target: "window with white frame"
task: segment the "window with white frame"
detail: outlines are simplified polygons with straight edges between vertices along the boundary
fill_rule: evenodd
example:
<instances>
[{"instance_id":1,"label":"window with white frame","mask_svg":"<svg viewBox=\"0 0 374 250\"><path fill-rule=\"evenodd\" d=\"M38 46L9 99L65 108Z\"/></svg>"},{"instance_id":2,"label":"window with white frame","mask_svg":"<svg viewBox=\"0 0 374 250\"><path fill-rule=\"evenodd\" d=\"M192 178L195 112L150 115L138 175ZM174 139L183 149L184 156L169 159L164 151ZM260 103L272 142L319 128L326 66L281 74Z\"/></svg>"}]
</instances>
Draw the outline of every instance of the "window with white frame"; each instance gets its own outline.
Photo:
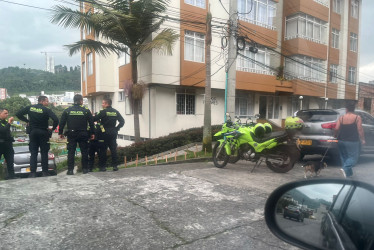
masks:
<instances>
[{"instance_id":1,"label":"window with white frame","mask_svg":"<svg viewBox=\"0 0 374 250\"><path fill-rule=\"evenodd\" d=\"M241 95L235 98L235 116L243 117L247 117L254 114L254 94L251 94L247 95Z\"/></svg>"},{"instance_id":2,"label":"window with white frame","mask_svg":"<svg viewBox=\"0 0 374 250\"><path fill-rule=\"evenodd\" d=\"M176 108L177 114L182 115L194 115L195 113L195 94L185 93L177 93L176 96Z\"/></svg>"},{"instance_id":3,"label":"window with white frame","mask_svg":"<svg viewBox=\"0 0 374 250\"><path fill-rule=\"evenodd\" d=\"M86 64L84 61L82 64L82 77L83 81L86 81Z\"/></svg>"},{"instance_id":4,"label":"window with white frame","mask_svg":"<svg viewBox=\"0 0 374 250\"><path fill-rule=\"evenodd\" d=\"M359 0L351 0L351 16L354 18L358 18L359 4Z\"/></svg>"},{"instance_id":5,"label":"window with white frame","mask_svg":"<svg viewBox=\"0 0 374 250\"><path fill-rule=\"evenodd\" d=\"M338 66L339 65L334 64L330 64L330 76L329 81L332 83L337 83Z\"/></svg>"},{"instance_id":6,"label":"window with white frame","mask_svg":"<svg viewBox=\"0 0 374 250\"><path fill-rule=\"evenodd\" d=\"M204 62L205 60L205 36L204 34L186 30L185 32L184 57L185 60L197 62Z\"/></svg>"},{"instance_id":7,"label":"window with white frame","mask_svg":"<svg viewBox=\"0 0 374 250\"><path fill-rule=\"evenodd\" d=\"M188 4L201 8L205 9L205 0L187 0L183 1L187 4Z\"/></svg>"},{"instance_id":8,"label":"window with white frame","mask_svg":"<svg viewBox=\"0 0 374 250\"><path fill-rule=\"evenodd\" d=\"M331 38L332 43L331 45L333 49L334 48L338 49L339 47L339 35L340 31L334 28L332 28L332 40Z\"/></svg>"},{"instance_id":9,"label":"window with white frame","mask_svg":"<svg viewBox=\"0 0 374 250\"><path fill-rule=\"evenodd\" d=\"M237 60L237 70L241 71L258 73L261 74L266 74L270 75L273 73L269 70L270 66L270 59L271 53L265 48L258 48L258 52L254 53L246 49L242 52L243 56L239 56Z\"/></svg>"},{"instance_id":10,"label":"window with white frame","mask_svg":"<svg viewBox=\"0 0 374 250\"><path fill-rule=\"evenodd\" d=\"M348 78L348 82L352 84L356 84L356 67L349 66L351 67L349 67Z\"/></svg>"},{"instance_id":11,"label":"window with white frame","mask_svg":"<svg viewBox=\"0 0 374 250\"><path fill-rule=\"evenodd\" d=\"M125 95L124 91L119 91L118 94L118 101L123 102L121 101L125 101Z\"/></svg>"},{"instance_id":12,"label":"window with white frame","mask_svg":"<svg viewBox=\"0 0 374 250\"><path fill-rule=\"evenodd\" d=\"M124 96L125 100L125 111L126 115L132 115L134 114L133 109L133 104L130 99L127 95ZM142 114L142 100L139 100L138 103L139 106L138 107L139 114Z\"/></svg>"},{"instance_id":13,"label":"window with white frame","mask_svg":"<svg viewBox=\"0 0 374 250\"><path fill-rule=\"evenodd\" d=\"M120 66L122 66L130 63L130 56L129 54L125 52L121 52L118 56L119 67Z\"/></svg>"},{"instance_id":14,"label":"window with white frame","mask_svg":"<svg viewBox=\"0 0 374 250\"><path fill-rule=\"evenodd\" d=\"M324 6L329 7L329 0L313 0L316 2Z\"/></svg>"},{"instance_id":15,"label":"window with white frame","mask_svg":"<svg viewBox=\"0 0 374 250\"><path fill-rule=\"evenodd\" d=\"M326 81L326 74L324 71L326 62L323 60L307 56L301 55L295 55L290 58L286 58L285 63L285 74L287 78L292 79L302 79L307 81L318 82L322 82Z\"/></svg>"},{"instance_id":16,"label":"window with white frame","mask_svg":"<svg viewBox=\"0 0 374 250\"><path fill-rule=\"evenodd\" d=\"M357 52L358 42L358 38L357 34L351 32L350 35L350 51Z\"/></svg>"},{"instance_id":17,"label":"window with white frame","mask_svg":"<svg viewBox=\"0 0 374 250\"><path fill-rule=\"evenodd\" d=\"M301 38L313 41L314 42L323 44L327 44L327 23L319 19L309 15L303 13L299 13L294 15L286 17L286 34L285 39L288 40L296 38Z\"/></svg>"},{"instance_id":18,"label":"window with white frame","mask_svg":"<svg viewBox=\"0 0 374 250\"><path fill-rule=\"evenodd\" d=\"M87 66L88 70L87 75L92 75L93 73L93 62L92 53L88 53L90 54L87 54Z\"/></svg>"},{"instance_id":19,"label":"window with white frame","mask_svg":"<svg viewBox=\"0 0 374 250\"><path fill-rule=\"evenodd\" d=\"M279 97L277 96L267 96L267 119L278 119L279 117Z\"/></svg>"},{"instance_id":20,"label":"window with white frame","mask_svg":"<svg viewBox=\"0 0 374 250\"><path fill-rule=\"evenodd\" d=\"M333 0L333 11L336 13L341 14L341 1L343 0Z\"/></svg>"},{"instance_id":21,"label":"window with white frame","mask_svg":"<svg viewBox=\"0 0 374 250\"><path fill-rule=\"evenodd\" d=\"M238 12L239 19L260 26L270 29L276 29L273 25L276 14L276 2L269 0L238 0Z\"/></svg>"}]
</instances>

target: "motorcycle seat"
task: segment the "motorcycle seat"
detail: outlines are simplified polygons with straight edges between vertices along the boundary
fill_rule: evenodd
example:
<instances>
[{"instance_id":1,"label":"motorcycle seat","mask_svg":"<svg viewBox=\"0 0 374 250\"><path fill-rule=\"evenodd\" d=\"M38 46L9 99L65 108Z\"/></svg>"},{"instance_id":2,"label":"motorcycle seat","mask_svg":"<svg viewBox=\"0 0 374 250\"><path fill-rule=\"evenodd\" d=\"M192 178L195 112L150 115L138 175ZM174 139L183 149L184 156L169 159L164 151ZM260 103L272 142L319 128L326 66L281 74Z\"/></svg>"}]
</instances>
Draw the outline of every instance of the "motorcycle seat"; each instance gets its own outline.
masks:
<instances>
[{"instance_id":1,"label":"motorcycle seat","mask_svg":"<svg viewBox=\"0 0 374 250\"><path fill-rule=\"evenodd\" d=\"M278 132L273 132L261 138L254 136L256 135L252 132L251 131L251 135L254 141L260 143L262 143L272 139L278 139L283 141L288 136L286 132L284 131L276 131Z\"/></svg>"}]
</instances>

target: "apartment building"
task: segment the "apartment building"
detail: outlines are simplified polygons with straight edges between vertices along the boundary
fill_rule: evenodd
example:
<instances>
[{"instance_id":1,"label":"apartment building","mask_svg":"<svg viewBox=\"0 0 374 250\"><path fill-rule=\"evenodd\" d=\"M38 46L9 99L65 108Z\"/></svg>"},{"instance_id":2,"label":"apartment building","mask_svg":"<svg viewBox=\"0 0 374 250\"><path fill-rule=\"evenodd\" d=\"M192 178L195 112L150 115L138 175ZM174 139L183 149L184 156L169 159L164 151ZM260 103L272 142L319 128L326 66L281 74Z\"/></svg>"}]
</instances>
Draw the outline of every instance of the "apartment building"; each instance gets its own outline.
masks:
<instances>
[{"instance_id":1,"label":"apartment building","mask_svg":"<svg viewBox=\"0 0 374 250\"><path fill-rule=\"evenodd\" d=\"M358 46L361 0L237 0L238 18L237 36L245 39L246 45L245 50L239 50L235 63L236 79L235 115L244 117L257 114L281 126L283 120L300 108L308 108L341 107L343 99L357 99L358 87L357 80L358 72L359 50ZM143 139L155 138L180 130L203 125L204 107L204 92L206 68L205 47L205 25L198 25L205 21L209 5L213 18L213 36L211 49L212 125L224 122L227 52L227 29L228 13L230 1L208 0L172 0L165 15L173 18L165 22L163 26L174 29L181 35L175 45L171 56L155 52L142 54L138 59L138 80L148 84L140 109L140 134ZM133 111L125 91L126 86L131 80L131 65L130 58L127 54L102 57L94 52L82 52L82 93L88 100L88 107L94 112L100 110L103 97L110 97L113 101L113 106L122 113L126 121L125 125L119 132L119 145L127 145L133 142L134 132ZM95 39L93 35L82 30L82 39L88 38Z\"/></svg>"}]
</instances>

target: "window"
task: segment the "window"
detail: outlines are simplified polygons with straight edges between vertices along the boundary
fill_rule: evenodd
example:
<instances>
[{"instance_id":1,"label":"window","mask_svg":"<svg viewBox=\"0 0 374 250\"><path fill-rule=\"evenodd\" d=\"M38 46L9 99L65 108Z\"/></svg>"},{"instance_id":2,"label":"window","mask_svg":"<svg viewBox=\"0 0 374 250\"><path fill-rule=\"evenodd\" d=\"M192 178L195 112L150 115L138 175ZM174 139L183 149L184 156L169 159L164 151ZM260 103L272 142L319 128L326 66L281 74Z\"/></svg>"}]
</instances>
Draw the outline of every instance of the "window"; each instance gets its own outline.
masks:
<instances>
[{"instance_id":1,"label":"window","mask_svg":"<svg viewBox=\"0 0 374 250\"><path fill-rule=\"evenodd\" d=\"M129 97L125 95L125 111L126 115L132 115L134 114L133 109L133 101L132 103ZM139 114L142 114L142 100L140 100L139 102L138 111L139 109Z\"/></svg>"},{"instance_id":2,"label":"window","mask_svg":"<svg viewBox=\"0 0 374 250\"><path fill-rule=\"evenodd\" d=\"M205 9L205 0L185 0L185 3L188 4L201 8Z\"/></svg>"},{"instance_id":3,"label":"window","mask_svg":"<svg viewBox=\"0 0 374 250\"><path fill-rule=\"evenodd\" d=\"M269 96L267 96L267 119L278 119L279 117L279 97Z\"/></svg>"},{"instance_id":4,"label":"window","mask_svg":"<svg viewBox=\"0 0 374 250\"><path fill-rule=\"evenodd\" d=\"M338 65L332 64L330 66L330 77L329 81L333 83L337 83L337 77L338 69Z\"/></svg>"},{"instance_id":5,"label":"window","mask_svg":"<svg viewBox=\"0 0 374 250\"><path fill-rule=\"evenodd\" d=\"M358 18L359 5L359 1L357 0L351 0L351 16L354 18Z\"/></svg>"},{"instance_id":6,"label":"window","mask_svg":"<svg viewBox=\"0 0 374 250\"><path fill-rule=\"evenodd\" d=\"M357 34L351 32L350 35L350 51L357 52L358 42L358 40L357 42L358 38Z\"/></svg>"},{"instance_id":7,"label":"window","mask_svg":"<svg viewBox=\"0 0 374 250\"><path fill-rule=\"evenodd\" d=\"M84 61L82 64L82 77L83 81L86 81L86 65Z\"/></svg>"},{"instance_id":8,"label":"window","mask_svg":"<svg viewBox=\"0 0 374 250\"><path fill-rule=\"evenodd\" d=\"M326 81L325 65L325 61L319 59L301 55L297 55L290 58L286 58L285 63L285 74L286 78L290 79L294 79L296 78L314 82L322 82Z\"/></svg>"},{"instance_id":9,"label":"window","mask_svg":"<svg viewBox=\"0 0 374 250\"><path fill-rule=\"evenodd\" d=\"M186 115L194 115L195 113L195 96L194 94L182 93L177 93L176 96L176 104L177 114Z\"/></svg>"},{"instance_id":10,"label":"window","mask_svg":"<svg viewBox=\"0 0 374 250\"><path fill-rule=\"evenodd\" d=\"M254 114L254 95L252 94L248 94L250 95L236 97L235 100L235 116L246 117L247 117Z\"/></svg>"},{"instance_id":11,"label":"window","mask_svg":"<svg viewBox=\"0 0 374 250\"><path fill-rule=\"evenodd\" d=\"M285 39L288 40L296 38L301 38L313 41L314 42L323 44L327 44L327 23L321 20L309 15L301 13L290 16L286 18L286 35Z\"/></svg>"},{"instance_id":12,"label":"window","mask_svg":"<svg viewBox=\"0 0 374 250\"><path fill-rule=\"evenodd\" d=\"M324 6L329 7L329 0L313 0L316 2Z\"/></svg>"},{"instance_id":13,"label":"window","mask_svg":"<svg viewBox=\"0 0 374 250\"><path fill-rule=\"evenodd\" d=\"M276 15L276 3L270 0L238 0L238 5L239 19L260 26L270 29L275 29L274 25L273 27L274 18Z\"/></svg>"},{"instance_id":14,"label":"window","mask_svg":"<svg viewBox=\"0 0 374 250\"><path fill-rule=\"evenodd\" d=\"M345 185L340 191L339 193L333 202L335 202L334 203L331 211L333 215L334 214L337 219L340 217L341 209L348 193L351 187L350 185Z\"/></svg>"},{"instance_id":15,"label":"window","mask_svg":"<svg viewBox=\"0 0 374 250\"><path fill-rule=\"evenodd\" d=\"M88 75L92 75L93 73L93 64L92 57L92 53L88 53L90 54L87 54L87 59Z\"/></svg>"},{"instance_id":16,"label":"window","mask_svg":"<svg viewBox=\"0 0 374 250\"><path fill-rule=\"evenodd\" d=\"M349 203L344 216L341 223L342 226L357 249L372 249L373 245L374 231L374 216L372 216L372 207L374 203L374 194L368 190L364 189L360 187L357 187Z\"/></svg>"},{"instance_id":17,"label":"window","mask_svg":"<svg viewBox=\"0 0 374 250\"><path fill-rule=\"evenodd\" d=\"M336 13L341 14L341 1L343 0L333 0L333 11Z\"/></svg>"},{"instance_id":18,"label":"window","mask_svg":"<svg viewBox=\"0 0 374 250\"><path fill-rule=\"evenodd\" d=\"M205 58L205 35L200 33L190 31L186 30L185 33L185 45L184 54L185 60L197 62L204 62Z\"/></svg>"},{"instance_id":19,"label":"window","mask_svg":"<svg viewBox=\"0 0 374 250\"><path fill-rule=\"evenodd\" d=\"M122 66L130 63L130 55L124 52L121 52L118 56L119 66Z\"/></svg>"},{"instance_id":20,"label":"window","mask_svg":"<svg viewBox=\"0 0 374 250\"><path fill-rule=\"evenodd\" d=\"M349 66L351 67L349 67L348 78L348 82L352 84L356 84L356 67Z\"/></svg>"},{"instance_id":21,"label":"window","mask_svg":"<svg viewBox=\"0 0 374 250\"><path fill-rule=\"evenodd\" d=\"M338 49L339 47L339 35L340 31L336 29L332 28L332 42L331 47L334 48Z\"/></svg>"},{"instance_id":22,"label":"window","mask_svg":"<svg viewBox=\"0 0 374 250\"><path fill-rule=\"evenodd\" d=\"M270 66L270 57L271 53L265 48L259 48L257 53L250 52L247 48L242 52L244 56L239 56L237 60L237 70L241 71L258 73L261 74L266 74L270 75L273 73L269 70Z\"/></svg>"},{"instance_id":23,"label":"window","mask_svg":"<svg viewBox=\"0 0 374 250\"><path fill-rule=\"evenodd\" d=\"M124 91L119 91L118 94L118 101L125 101L125 95Z\"/></svg>"},{"instance_id":24,"label":"window","mask_svg":"<svg viewBox=\"0 0 374 250\"><path fill-rule=\"evenodd\" d=\"M368 112L370 113L371 112L372 100L371 98L364 98L363 109Z\"/></svg>"}]
</instances>

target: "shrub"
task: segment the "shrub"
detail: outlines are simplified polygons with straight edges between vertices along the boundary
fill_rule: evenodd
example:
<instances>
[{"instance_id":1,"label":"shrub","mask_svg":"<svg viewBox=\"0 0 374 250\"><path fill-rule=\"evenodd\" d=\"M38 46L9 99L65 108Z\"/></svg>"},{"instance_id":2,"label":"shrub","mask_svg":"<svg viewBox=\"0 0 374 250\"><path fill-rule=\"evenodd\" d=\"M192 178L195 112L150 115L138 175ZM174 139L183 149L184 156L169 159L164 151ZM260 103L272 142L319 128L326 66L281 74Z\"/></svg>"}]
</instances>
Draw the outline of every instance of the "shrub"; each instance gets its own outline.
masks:
<instances>
[{"instance_id":1,"label":"shrub","mask_svg":"<svg viewBox=\"0 0 374 250\"><path fill-rule=\"evenodd\" d=\"M145 156L149 156L161 153L179 147L192 143L202 142L203 134L203 126L198 128L193 128L169 134L169 135L137 143L133 143L132 145L126 147L122 147L118 148L118 155L119 159L124 159L125 155L129 161L132 157L132 159L136 159L136 154L140 158L144 158ZM212 136L217 132L221 130L221 125L212 125Z\"/></svg>"}]
</instances>

